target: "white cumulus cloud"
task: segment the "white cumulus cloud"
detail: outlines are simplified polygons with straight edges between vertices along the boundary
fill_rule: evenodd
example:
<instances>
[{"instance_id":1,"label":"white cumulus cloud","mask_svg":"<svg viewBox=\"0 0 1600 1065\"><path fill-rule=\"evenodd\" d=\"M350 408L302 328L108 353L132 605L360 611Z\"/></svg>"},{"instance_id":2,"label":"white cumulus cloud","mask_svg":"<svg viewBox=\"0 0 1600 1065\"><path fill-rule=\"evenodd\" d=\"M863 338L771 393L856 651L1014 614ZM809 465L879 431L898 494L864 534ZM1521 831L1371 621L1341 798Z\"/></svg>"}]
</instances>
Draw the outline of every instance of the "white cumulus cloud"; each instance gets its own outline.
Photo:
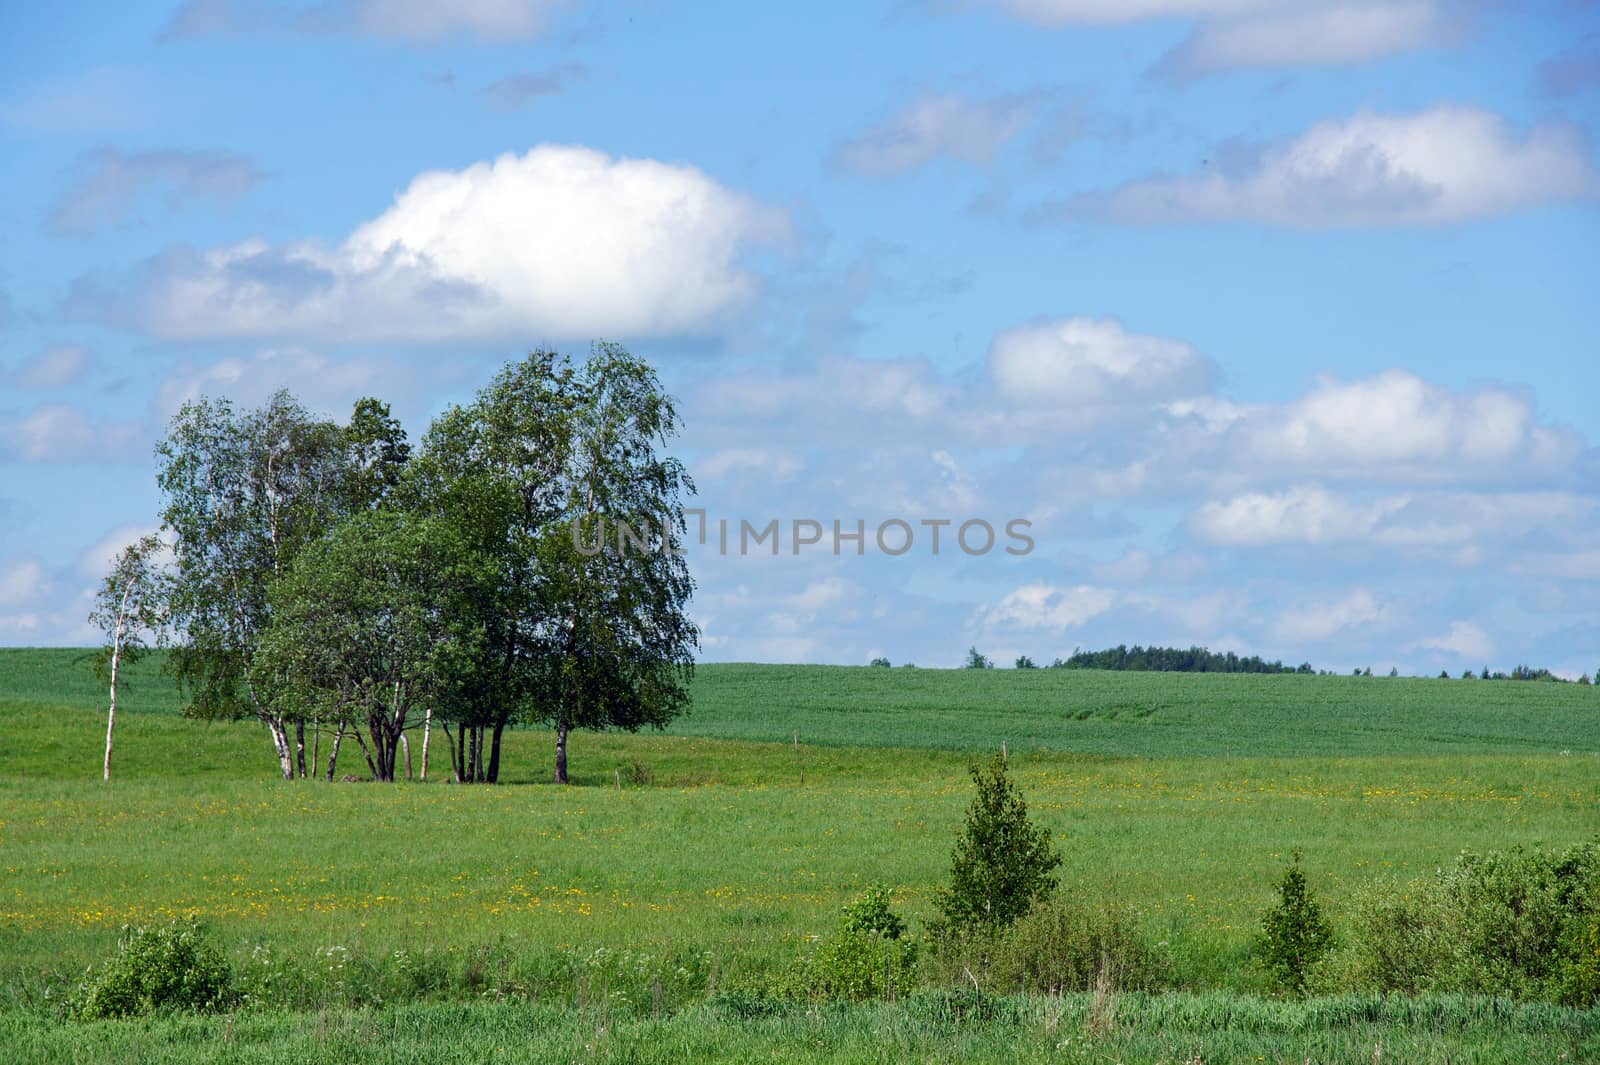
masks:
<instances>
[{"instance_id":1,"label":"white cumulus cloud","mask_svg":"<svg viewBox=\"0 0 1600 1065\"><path fill-rule=\"evenodd\" d=\"M1380 468L1425 480L1493 471L1516 465L1550 466L1568 463L1582 451L1582 439L1572 432L1537 424L1531 401L1498 387L1456 392L1402 370L1392 370L1349 383L1325 377L1310 394L1288 404L1259 408L1232 426L1252 460L1267 465L1315 467L1345 474Z\"/></svg>"},{"instance_id":2,"label":"white cumulus cloud","mask_svg":"<svg viewBox=\"0 0 1600 1065\"><path fill-rule=\"evenodd\" d=\"M1319 123L1292 140L1268 148L1243 168L1210 167L1187 176L1155 178L1127 185L1108 194L1083 200L1068 209L1135 224L1244 221L1309 228L1441 224L1507 213L1539 205L1590 200L1600 194L1600 181L1582 135L1572 127L1554 121L1516 131L1498 114L1471 107L1441 106L1404 116L1367 113Z\"/></svg>"},{"instance_id":3,"label":"white cumulus cloud","mask_svg":"<svg viewBox=\"0 0 1600 1065\"><path fill-rule=\"evenodd\" d=\"M1495 649L1494 641L1482 628L1470 622L1453 621L1447 633L1427 638L1419 642L1418 647L1446 651L1468 661L1486 661L1493 657Z\"/></svg>"},{"instance_id":4,"label":"white cumulus cloud","mask_svg":"<svg viewBox=\"0 0 1600 1065\"><path fill-rule=\"evenodd\" d=\"M432 171L417 176L388 209L333 248L310 242L279 246L252 241L199 253L178 249L149 263L135 306L112 311L165 338L295 335L350 340L533 336L557 339L682 334L703 330L754 295L758 283L739 261L750 245L783 239L787 217L721 185L694 166L609 156L585 147L541 145L520 156L509 154L456 171ZM91 287L75 297L79 308L93 314L108 298Z\"/></svg>"},{"instance_id":5,"label":"white cumulus cloud","mask_svg":"<svg viewBox=\"0 0 1600 1065\"><path fill-rule=\"evenodd\" d=\"M1210 391L1217 371L1213 363L1183 341L1128 332L1115 318L1073 317L1039 322L999 333L993 340L988 356L990 372L999 393L1010 401L1025 404L1128 404L1160 402Z\"/></svg>"},{"instance_id":6,"label":"white cumulus cloud","mask_svg":"<svg viewBox=\"0 0 1600 1065\"><path fill-rule=\"evenodd\" d=\"M1365 588L1357 588L1338 600L1287 610L1279 616L1276 626L1276 634L1280 639L1301 644L1325 640L1343 631L1353 629L1382 629L1392 624L1396 613L1392 606L1381 601Z\"/></svg>"},{"instance_id":7,"label":"white cumulus cloud","mask_svg":"<svg viewBox=\"0 0 1600 1065\"><path fill-rule=\"evenodd\" d=\"M980 611L979 619L984 628L990 630L1006 627L1060 631L1080 626L1111 609L1115 599L1114 593L1107 589L1084 585L1063 587L1046 584L1030 584L1021 586L992 605Z\"/></svg>"}]
</instances>

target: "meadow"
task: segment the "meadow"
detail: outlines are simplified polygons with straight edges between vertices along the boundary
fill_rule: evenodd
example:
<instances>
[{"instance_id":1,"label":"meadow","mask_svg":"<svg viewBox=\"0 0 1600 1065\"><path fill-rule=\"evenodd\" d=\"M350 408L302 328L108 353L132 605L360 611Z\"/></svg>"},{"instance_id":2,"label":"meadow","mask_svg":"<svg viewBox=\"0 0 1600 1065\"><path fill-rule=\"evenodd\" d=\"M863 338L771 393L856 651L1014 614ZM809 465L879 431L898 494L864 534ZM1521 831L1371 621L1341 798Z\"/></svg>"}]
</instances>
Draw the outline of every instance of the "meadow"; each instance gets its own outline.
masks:
<instances>
[{"instance_id":1,"label":"meadow","mask_svg":"<svg viewBox=\"0 0 1600 1065\"><path fill-rule=\"evenodd\" d=\"M177 716L178 695L148 662L124 690L111 783L99 781L104 696L79 652L11 650L0 653L0 1037L38 1061L82 1044L85 1060L291 1060L317 1037L333 1059L364 1060L402 1030L428 1048L466 1007L427 1000L466 987L481 1001L461 1023L472 1048L509 1045L508 1060L683 1060L662 1048L700 1048L687 1056L832 1060L1071 1058L1078 1050L1135 1060L1372 1060L1373 1038L1405 1049L1400 1060L1503 1060L1600 1053L1596 1012L1463 1001L1423 1006L1273 1002L1249 944L1290 850L1297 847L1337 926L1356 894L1429 874L1464 850L1576 842L1600 832L1600 690L1572 685L1414 679L704 665L696 674L693 711L665 734L574 736L574 787L549 785L552 737L534 728L509 735L505 786L452 787L441 744L426 784L282 783L259 725L194 723ZM1063 856L1062 893L1126 907L1168 954L1182 994L1120 1000L1121 1023L1087 1036L1087 1000L1014 1001L1008 1023L931 1025L912 1001L749 1018L730 1011L718 996L761 981L834 927L840 906L874 880L890 885L915 931L927 916L970 794L967 759L1004 744L1034 816L1052 829ZM235 966L261 982L300 981L284 998L319 1015L246 1011L240 1018L57 1025L43 1005L113 948L119 926L192 915L204 920ZM349 748L340 773L363 773L359 752ZM508 1033L535 1031L542 1042L516 1043Z\"/></svg>"}]
</instances>

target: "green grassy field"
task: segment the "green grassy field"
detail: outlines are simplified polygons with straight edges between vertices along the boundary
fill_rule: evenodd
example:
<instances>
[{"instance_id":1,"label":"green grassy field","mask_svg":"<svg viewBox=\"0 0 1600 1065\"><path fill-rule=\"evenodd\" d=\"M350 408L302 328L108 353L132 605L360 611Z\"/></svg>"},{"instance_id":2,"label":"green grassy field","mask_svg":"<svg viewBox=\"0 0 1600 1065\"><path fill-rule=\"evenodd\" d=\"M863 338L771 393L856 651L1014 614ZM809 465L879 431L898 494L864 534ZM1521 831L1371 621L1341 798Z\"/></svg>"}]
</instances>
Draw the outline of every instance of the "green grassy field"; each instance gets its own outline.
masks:
<instances>
[{"instance_id":1,"label":"green grassy field","mask_svg":"<svg viewBox=\"0 0 1600 1065\"><path fill-rule=\"evenodd\" d=\"M99 782L104 696L79 652L0 650L0 996L41 1060L66 1037L31 1014L44 994L111 951L120 924L197 914L240 968L268 953L371 968L399 952L463 971L478 965L484 988L558 997L602 946L656 975L685 970L698 998L779 969L834 923L839 906L874 879L892 885L915 930L928 914L971 788L963 772L969 753L1009 745L1015 775L1064 854L1063 891L1132 907L1192 992L1237 995L1242 1010L1265 985L1247 944L1290 848L1299 847L1337 923L1356 892L1426 874L1464 849L1571 843L1600 832L1600 690L1569 685L1319 677L706 666L696 676L693 713L664 735L574 737L575 788L548 785L552 740L539 730L508 737L506 786L284 784L260 726L184 721L170 685L146 666L124 693L112 783ZM829 1019L836 1036L808 1035L805 1015L749 1026L706 1013L699 1038L725 1040L728 1060L783 1056L791 1038L821 1042L814 1060L857 1060L843 1050L909 1020L864 1008ZM1325 1032L1328 1060L1371 1060L1373 1031L1472 1061L1474 1040L1398 1018ZM671 1060L626 1048L672 1044L689 1022L677 1016L629 1019L588 1056L596 1060ZM360 1047L368 1031L442 1023L438 1013L355 1012L326 1023L329 1045ZM907 1045L907 1054L959 1061L1003 1057L1004 1028ZM242 1057L288 1061L306 1037L303 1024L262 1017L240 1025L268 1039ZM1534 1059L1573 1049L1575 1014L1527 1035L1532 1052L1479 1060ZM1129 1020L1126 1060L1190 1060L1182 1041L1167 1045ZM1285 1061L1310 1043L1282 1040L1278 1019L1234 1045L1213 1031L1206 1047L1275 1047ZM596 1042L595 1025L579 1016L548 1024L551 1054ZM125 1060L132 1025L84 1029L101 1060ZM171 1021L151 1042L210 1039L220 1021ZM1043 1059L1057 1043L1022 1024L1015 1057ZM489 1034L516 1023L505 1013L474 1019ZM324 978L315 1005L362 1006L333 994ZM341 771L363 772L358 750L349 749ZM448 757L437 750L432 775L448 776Z\"/></svg>"}]
</instances>

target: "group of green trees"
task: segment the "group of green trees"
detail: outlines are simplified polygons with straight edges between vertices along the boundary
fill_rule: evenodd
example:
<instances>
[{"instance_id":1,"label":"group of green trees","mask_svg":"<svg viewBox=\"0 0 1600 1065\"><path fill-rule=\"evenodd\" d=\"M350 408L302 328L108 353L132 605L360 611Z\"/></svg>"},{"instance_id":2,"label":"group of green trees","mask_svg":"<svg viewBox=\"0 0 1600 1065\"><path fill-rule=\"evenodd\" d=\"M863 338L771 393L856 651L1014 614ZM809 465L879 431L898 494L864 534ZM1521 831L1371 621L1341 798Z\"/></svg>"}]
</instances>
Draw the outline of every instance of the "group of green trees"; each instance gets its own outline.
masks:
<instances>
[{"instance_id":1,"label":"group of green trees","mask_svg":"<svg viewBox=\"0 0 1600 1065\"><path fill-rule=\"evenodd\" d=\"M1076 651L1066 659L1055 659L1051 668L1218 673L1279 674L1284 673L1311 674L1315 671L1309 662L1293 667L1276 660L1268 661L1255 655L1241 656L1233 652L1217 653L1196 645L1185 649L1152 646L1148 647L1120 645L1100 651Z\"/></svg>"},{"instance_id":2,"label":"group of green trees","mask_svg":"<svg viewBox=\"0 0 1600 1065\"><path fill-rule=\"evenodd\" d=\"M1231 673L1291 673L1310 674L1316 672L1309 662L1296 667L1285 666L1281 661L1266 661L1257 656L1242 657L1233 652L1214 653L1200 646L1186 649L1119 645L1102 651L1075 651L1069 658L1054 658L1048 669L1075 669ZM964 661L964 668L975 669L996 668L993 660L971 646ZM1016 669L1040 668L1029 655L1020 655L1014 663ZM871 663L889 665L887 658Z\"/></svg>"},{"instance_id":3,"label":"group of green trees","mask_svg":"<svg viewBox=\"0 0 1600 1065\"><path fill-rule=\"evenodd\" d=\"M425 753L433 727L444 730L457 782L498 781L503 733L514 722L546 723L556 731L555 779L567 781L567 741L570 730L662 726L684 709L699 633L685 611L694 586L680 551L685 531L683 500L695 490L682 465L661 450L679 428L674 406L649 364L614 344L597 344L582 363L546 350L506 366L470 403L446 409L414 448L384 402L360 399L348 425L317 419L283 391L255 411L240 411L226 400L198 400L181 408L158 450L162 532L127 548L101 589L96 617L107 634L107 663L161 644L186 696L185 714L204 719L256 718L267 728L284 778L334 777L340 746L354 736L375 780L392 781L411 755L407 732L422 727ZM606 541L620 527L655 539L626 552ZM324 775L319 756L324 739L330 746Z\"/></svg>"}]
</instances>

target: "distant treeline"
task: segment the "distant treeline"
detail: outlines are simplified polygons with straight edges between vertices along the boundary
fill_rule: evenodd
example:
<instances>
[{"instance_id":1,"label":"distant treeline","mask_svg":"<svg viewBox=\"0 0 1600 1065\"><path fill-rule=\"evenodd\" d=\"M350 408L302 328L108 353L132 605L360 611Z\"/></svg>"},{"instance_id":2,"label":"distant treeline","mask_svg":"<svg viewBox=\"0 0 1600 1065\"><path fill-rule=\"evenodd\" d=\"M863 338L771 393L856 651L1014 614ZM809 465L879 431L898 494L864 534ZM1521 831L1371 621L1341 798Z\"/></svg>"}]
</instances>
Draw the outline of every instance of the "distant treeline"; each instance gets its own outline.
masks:
<instances>
[{"instance_id":1,"label":"distant treeline","mask_svg":"<svg viewBox=\"0 0 1600 1065\"><path fill-rule=\"evenodd\" d=\"M1297 667L1287 666L1280 661L1267 661L1255 655L1241 657L1233 652L1217 653L1197 646L1186 649L1119 645L1113 648L1097 651L1076 651L1065 660L1057 658L1050 668L1138 671L1275 674L1284 673L1310 674L1316 672L1308 662Z\"/></svg>"}]
</instances>

